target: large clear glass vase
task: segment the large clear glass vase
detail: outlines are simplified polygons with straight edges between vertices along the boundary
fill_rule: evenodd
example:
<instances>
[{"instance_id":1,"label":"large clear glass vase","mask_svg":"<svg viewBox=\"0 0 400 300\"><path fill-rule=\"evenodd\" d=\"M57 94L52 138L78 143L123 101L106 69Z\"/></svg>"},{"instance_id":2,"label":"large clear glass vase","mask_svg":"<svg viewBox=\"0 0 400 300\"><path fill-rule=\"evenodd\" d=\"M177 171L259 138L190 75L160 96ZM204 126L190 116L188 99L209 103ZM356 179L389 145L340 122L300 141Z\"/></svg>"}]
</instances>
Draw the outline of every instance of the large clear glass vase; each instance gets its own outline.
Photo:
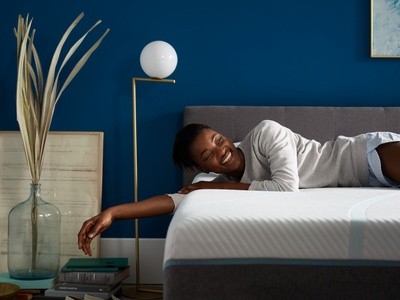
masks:
<instances>
[{"instance_id":1,"label":"large clear glass vase","mask_svg":"<svg viewBox=\"0 0 400 300\"><path fill-rule=\"evenodd\" d=\"M31 184L31 189L29 198L13 207L10 212L8 218L8 269L10 277L18 279L42 279L55 277L59 271L60 255L61 221L60 212L56 206L41 199L41 189L40 184Z\"/></svg>"}]
</instances>

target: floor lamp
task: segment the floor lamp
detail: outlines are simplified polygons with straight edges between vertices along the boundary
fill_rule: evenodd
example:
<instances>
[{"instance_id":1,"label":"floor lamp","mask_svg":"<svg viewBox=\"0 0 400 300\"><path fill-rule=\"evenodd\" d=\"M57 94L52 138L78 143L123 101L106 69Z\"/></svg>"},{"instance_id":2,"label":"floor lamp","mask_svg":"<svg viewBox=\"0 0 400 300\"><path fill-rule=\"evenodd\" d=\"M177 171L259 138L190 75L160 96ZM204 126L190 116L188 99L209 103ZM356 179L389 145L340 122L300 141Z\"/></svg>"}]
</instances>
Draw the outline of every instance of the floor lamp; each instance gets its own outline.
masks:
<instances>
[{"instance_id":1,"label":"floor lamp","mask_svg":"<svg viewBox=\"0 0 400 300\"><path fill-rule=\"evenodd\" d=\"M137 134L137 119L136 82L140 81L158 83L175 83L175 79L164 79L174 72L177 64L177 56L173 47L168 43L161 41L155 41L146 45L143 49L140 56L140 63L143 70L149 77L148 78L136 77L132 78L132 97L133 131L133 143L134 193L134 200L135 202L139 201L138 194L138 185ZM135 299L162 299L163 290L142 288L140 278L140 253L139 230L139 220L135 219L134 223L135 227L135 256L136 278L136 285L134 289L127 289L124 293L127 297Z\"/></svg>"}]
</instances>

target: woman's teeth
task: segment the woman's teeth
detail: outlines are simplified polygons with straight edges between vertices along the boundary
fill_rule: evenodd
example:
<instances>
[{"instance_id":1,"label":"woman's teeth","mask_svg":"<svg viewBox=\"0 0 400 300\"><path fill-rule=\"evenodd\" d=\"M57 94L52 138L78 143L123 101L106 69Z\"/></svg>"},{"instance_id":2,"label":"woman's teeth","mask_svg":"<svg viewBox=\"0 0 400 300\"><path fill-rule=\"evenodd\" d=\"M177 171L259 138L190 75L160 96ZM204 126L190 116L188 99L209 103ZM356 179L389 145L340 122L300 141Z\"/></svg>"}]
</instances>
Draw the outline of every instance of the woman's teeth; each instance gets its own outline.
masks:
<instances>
[{"instance_id":1,"label":"woman's teeth","mask_svg":"<svg viewBox=\"0 0 400 300\"><path fill-rule=\"evenodd\" d=\"M232 154L229 150L227 153L227 155L226 153L224 160L223 158L222 164L224 164L231 158Z\"/></svg>"}]
</instances>

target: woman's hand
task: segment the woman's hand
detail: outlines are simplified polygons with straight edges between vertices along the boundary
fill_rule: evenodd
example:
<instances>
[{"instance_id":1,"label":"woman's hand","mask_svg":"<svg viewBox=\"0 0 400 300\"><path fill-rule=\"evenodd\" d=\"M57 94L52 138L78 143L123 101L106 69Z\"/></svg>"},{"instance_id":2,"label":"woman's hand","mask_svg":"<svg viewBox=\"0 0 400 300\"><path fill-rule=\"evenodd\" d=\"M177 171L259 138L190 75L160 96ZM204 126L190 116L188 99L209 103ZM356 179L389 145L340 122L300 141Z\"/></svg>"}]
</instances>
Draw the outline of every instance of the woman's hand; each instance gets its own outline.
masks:
<instances>
[{"instance_id":1,"label":"woman's hand","mask_svg":"<svg viewBox=\"0 0 400 300\"><path fill-rule=\"evenodd\" d=\"M105 211L85 221L82 226L78 234L78 247L87 255L92 256L92 252L90 248L90 244L93 239L98 235L104 231L112 224L113 220L112 215L109 210L105 210Z\"/></svg>"},{"instance_id":2,"label":"woman's hand","mask_svg":"<svg viewBox=\"0 0 400 300\"><path fill-rule=\"evenodd\" d=\"M171 197L167 195L161 195L159 196L155 196L142 201L134 202L113 206L107 209L99 214L84 222L78 234L78 247L87 255L91 256L92 254L90 247L91 240L110 227L113 221L118 220L134 219L153 216L163 215L172 213L174 210L174 203Z\"/></svg>"},{"instance_id":3,"label":"woman's hand","mask_svg":"<svg viewBox=\"0 0 400 300\"><path fill-rule=\"evenodd\" d=\"M195 190L202 189L225 189L244 190L248 190L250 184L241 183L237 182L227 182L199 181L199 182L192 184L190 184L182 188L179 192L179 193L183 194L187 194Z\"/></svg>"}]
</instances>

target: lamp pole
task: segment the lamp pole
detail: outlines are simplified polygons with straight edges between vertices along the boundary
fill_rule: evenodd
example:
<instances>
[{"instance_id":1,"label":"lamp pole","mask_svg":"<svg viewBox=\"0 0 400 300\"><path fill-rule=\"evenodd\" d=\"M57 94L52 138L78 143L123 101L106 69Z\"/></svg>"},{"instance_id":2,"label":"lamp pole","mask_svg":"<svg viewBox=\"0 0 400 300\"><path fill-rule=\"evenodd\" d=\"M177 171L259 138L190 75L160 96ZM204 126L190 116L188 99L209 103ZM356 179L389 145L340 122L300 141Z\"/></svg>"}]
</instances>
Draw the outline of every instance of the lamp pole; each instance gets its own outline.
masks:
<instances>
[{"instance_id":1,"label":"lamp pole","mask_svg":"<svg viewBox=\"0 0 400 300\"><path fill-rule=\"evenodd\" d=\"M132 117L133 125L133 171L134 180L133 184L134 188L134 202L139 202L138 193L138 157L137 134L137 110L136 87L136 82L139 81L147 82L170 83L175 83L174 79L143 78L140 77L133 77L132 80L132 111L133 119ZM139 219L134 219L135 233L135 261L136 271L136 286L132 296L132 291L123 292L128 296L134 299L158 299L163 292L162 290L150 289L141 288L140 271L140 252L139 229Z\"/></svg>"}]
</instances>

